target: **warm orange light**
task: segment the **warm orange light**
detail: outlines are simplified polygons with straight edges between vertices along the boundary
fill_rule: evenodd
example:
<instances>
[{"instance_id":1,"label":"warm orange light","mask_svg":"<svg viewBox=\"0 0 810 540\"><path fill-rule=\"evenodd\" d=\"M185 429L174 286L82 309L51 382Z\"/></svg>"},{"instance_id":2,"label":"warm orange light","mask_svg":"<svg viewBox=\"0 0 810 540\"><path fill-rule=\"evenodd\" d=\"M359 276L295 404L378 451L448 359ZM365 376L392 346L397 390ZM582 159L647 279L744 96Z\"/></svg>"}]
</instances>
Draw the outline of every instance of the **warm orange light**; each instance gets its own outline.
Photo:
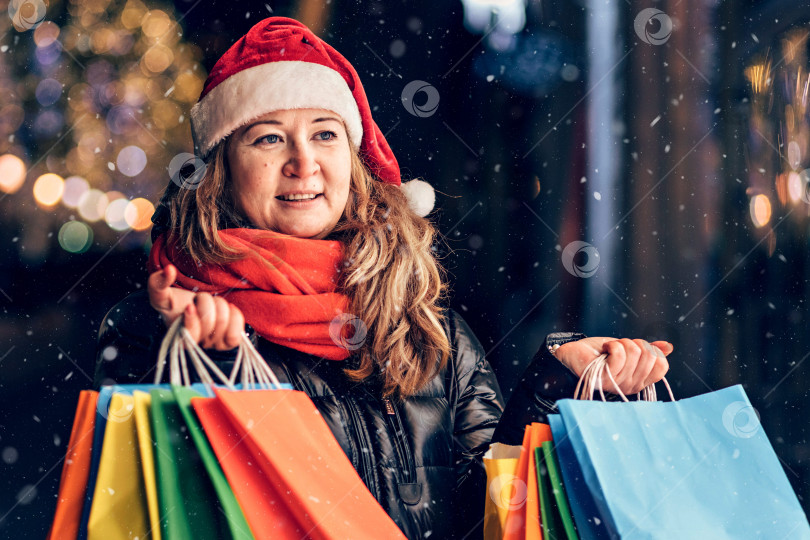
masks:
<instances>
[{"instance_id":1,"label":"warm orange light","mask_svg":"<svg viewBox=\"0 0 810 540\"><path fill-rule=\"evenodd\" d=\"M33 192L35 198L38 203L44 206L52 206L59 202L64 192L64 181L62 177L56 174L51 173L47 173L40 176L34 183Z\"/></svg>"},{"instance_id":2,"label":"warm orange light","mask_svg":"<svg viewBox=\"0 0 810 540\"><path fill-rule=\"evenodd\" d=\"M170 48L160 45L156 45L148 50L144 55L142 59L143 63L151 73L160 73L167 69L171 64L174 57Z\"/></svg>"},{"instance_id":3,"label":"warm orange light","mask_svg":"<svg viewBox=\"0 0 810 540\"><path fill-rule=\"evenodd\" d=\"M151 218L155 209L153 204L145 198L137 198L130 201L125 210L124 217L129 226L136 230L145 230L151 226Z\"/></svg>"},{"instance_id":4,"label":"warm orange light","mask_svg":"<svg viewBox=\"0 0 810 540\"><path fill-rule=\"evenodd\" d=\"M12 154L5 154L0 157L0 191L7 193L14 193L20 189L24 183L26 172L26 168L24 162L18 157Z\"/></svg>"},{"instance_id":5,"label":"warm orange light","mask_svg":"<svg viewBox=\"0 0 810 540\"><path fill-rule=\"evenodd\" d=\"M751 84L754 92L759 94L767 91L771 83L771 63L769 59L768 61L762 64L754 64L745 69L744 74Z\"/></svg>"},{"instance_id":6,"label":"warm orange light","mask_svg":"<svg viewBox=\"0 0 810 540\"><path fill-rule=\"evenodd\" d=\"M142 20L142 30L145 35L152 38L159 38L166 34L171 28L173 21L166 13L161 10L151 10L146 13Z\"/></svg>"},{"instance_id":7,"label":"warm orange light","mask_svg":"<svg viewBox=\"0 0 810 540\"><path fill-rule=\"evenodd\" d=\"M758 194L753 197L750 202L750 212L752 220L755 226L759 228L765 226L770 220L772 212L771 203L768 197L763 194Z\"/></svg>"}]
</instances>

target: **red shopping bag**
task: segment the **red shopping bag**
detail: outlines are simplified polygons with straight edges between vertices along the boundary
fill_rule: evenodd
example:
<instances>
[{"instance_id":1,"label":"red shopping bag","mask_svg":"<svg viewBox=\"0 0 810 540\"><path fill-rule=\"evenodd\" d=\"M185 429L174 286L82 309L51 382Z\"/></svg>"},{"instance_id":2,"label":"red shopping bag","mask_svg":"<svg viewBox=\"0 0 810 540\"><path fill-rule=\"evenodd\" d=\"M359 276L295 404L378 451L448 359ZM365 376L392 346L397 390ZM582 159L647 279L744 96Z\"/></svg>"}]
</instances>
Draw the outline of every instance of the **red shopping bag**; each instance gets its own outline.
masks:
<instances>
[{"instance_id":1,"label":"red shopping bag","mask_svg":"<svg viewBox=\"0 0 810 540\"><path fill-rule=\"evenodd\" d=\"M47 540L61 540L76 539L83 509L91 462L91 454L98 396L97 391L81 391L79 397L77 407L61 477L56 510Z\"/></svg>"},{"instance_id":2,"label":"red shopping bag","mask_svg":"<svg viewBox=\"0 0 810 540\"><path fill-rule=\"evenodd\" d=\"M216 398L194 399L192 403L198 413L209 440L221 438L214 433L223 428L211 422L213 403L219 406L221 413L230 421L231 429L242 439L231 447L242 446L249 455L254 468L238 484L230 478L237 478L235 450L226 455L215 450L252 529L255 510L248 510L264 493L275 494L283 504L279 510L263 516L264 520L277 520L286 512L286 519L294 520L307 537L326 540L350 538L360 540L405 539L404 535L368 490L309 397L303 392L292 390L231 391L215 388ZM253 530L257 538L267 538Z\"/></svg>"},{"instance_id":3,"label":"red shopping bag","mask_svg":"<svg viewBox=\"0 0 810 540\"><path fill-rule=\"evenodd\" d=\"M304 531L290 511L286 511L286 504L271 481L257 464L257 460L263 458L253 456L234 425L221 405L215 398L192 398L191 403L208 439L245 516L252 533L256 539L299 540L304 537Z\"/></svg>"}]
</instances>

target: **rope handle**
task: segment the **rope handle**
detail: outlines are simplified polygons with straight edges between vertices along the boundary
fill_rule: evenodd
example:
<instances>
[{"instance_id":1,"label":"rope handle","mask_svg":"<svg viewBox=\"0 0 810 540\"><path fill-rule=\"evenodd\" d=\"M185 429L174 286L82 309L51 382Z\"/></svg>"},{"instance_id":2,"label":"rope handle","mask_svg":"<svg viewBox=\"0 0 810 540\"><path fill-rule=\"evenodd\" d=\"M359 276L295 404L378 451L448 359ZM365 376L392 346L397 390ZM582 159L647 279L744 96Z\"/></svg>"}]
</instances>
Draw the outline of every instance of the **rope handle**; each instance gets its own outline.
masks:
<instances>
[{"instance_id":1,"label":"rope handle","mask_svg":"<svg viewBox=\"0 0 810 540\"><path fill-rule=\"evenodd\" d=\"M201 382L211 385L220 384L230 389L234 389L237 375L241 374L240 381L244 389L274 385L277 389L281 383L245 333L241 334L236 357L230 376L226 376L223 372L192 337L183 324L184 317L182 313L169 327L159 349L155 378L155 385L161 382L167 363L169 368L169 378L171 384L186 386L192 385L188 366L189 360Z\"/></svg>"},{"instance_id":2,"label":"rope handle","mask_svg":"<svg viewBox=\"0 0 810 540\"><path fill-rule=\"evenodd\" d=\"M574 399L585 400L594 400L594 391L598 390L601 397L602 401L607 401L602 386L602 378L605 371L623 401L630 402L621 390L615 380L607 364L607 354L602 354L588 364L581 375L574 392ZM642 401L657 401L657 394L654 383L641 390L637 395L638 399ZM666 378L662 378L671 400L675 401L674 395Z\"/></svg>"}]
</instances>

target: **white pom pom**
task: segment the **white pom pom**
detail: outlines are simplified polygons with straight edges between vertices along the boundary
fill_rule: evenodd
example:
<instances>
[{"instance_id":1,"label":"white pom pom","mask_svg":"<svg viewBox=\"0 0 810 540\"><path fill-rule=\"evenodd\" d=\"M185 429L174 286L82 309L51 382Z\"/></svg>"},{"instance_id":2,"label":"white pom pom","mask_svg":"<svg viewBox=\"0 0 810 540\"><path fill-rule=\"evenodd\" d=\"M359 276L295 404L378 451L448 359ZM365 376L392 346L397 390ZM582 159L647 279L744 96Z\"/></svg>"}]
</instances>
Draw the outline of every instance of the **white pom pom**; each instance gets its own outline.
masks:
<instances>
[{"instance_id":1,"label":"white pom pom","mask_svg":"<svg viewBox=\"0 0 810 540\"><path fill-rule=\"evenodd\" d=\"M412 180L401 184L401 188L405 195L413 212L422 217L427 216L432 210L435 204L435 192L432 186L427 182L420 180Z\"/></svg>"}]
</instances>

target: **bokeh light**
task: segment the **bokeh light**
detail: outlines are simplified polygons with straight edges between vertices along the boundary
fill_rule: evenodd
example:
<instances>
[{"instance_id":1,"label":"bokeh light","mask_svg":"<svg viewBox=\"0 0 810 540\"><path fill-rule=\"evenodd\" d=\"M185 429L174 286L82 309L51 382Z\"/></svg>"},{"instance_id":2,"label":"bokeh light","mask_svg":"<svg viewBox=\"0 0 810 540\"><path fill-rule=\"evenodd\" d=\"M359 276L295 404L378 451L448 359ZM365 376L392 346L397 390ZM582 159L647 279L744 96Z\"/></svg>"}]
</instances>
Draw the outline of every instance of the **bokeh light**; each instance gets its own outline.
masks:
<instances>
[{"instance_id":1,"label":"bokeh light","mask_svg":"<svg viewBox=\"0 0 810 540\"><path fill-rule=\"evenodd\" d=\"M65 181L65 187L62 202L67 208L77 208L82 197L89 189L89 183L84 178L77 176L70 176Z\"/></svg>"},{"instance_id":2,"label":"bokeh light","mask_svg":"<svg viewBox=\"0 0 810 540\"><path fill-rule=\"evenodd\" d=\"M109 202L106 194L98 189L93 188L84 193L80 198L78 205L78 211L82 218L88 221L93 222L100 220L105 214L108 203Z\"/></svg>"},{"instance_id":3,"label":"bokeh light","mask_svg":"<svg viewBox=\"0 0 810 540\"><path fill-rule=\"evenodd\" d=\"M771 218L772 210L770 199L765 194L758 194L751 198L750 205L750 212L752 220L755 226L759 228L768 224Z\"/></svg>"},{"instance_id":4,"label":"bokeh light","mask_svg":"<svg viewBox=\"0 0 810 540\"><path fill-rule=\"evenodd\" d=\"M58 110L50 109L45 109L38 113L35 119L32 127L35 134L43 138L48 138L56 135L61 130L64 125L64 116Z\"/></svg>"},{"instance_id":5,"label":"bokeh light","mask_svg":"<svg viewBox=\"0 0 810 540\"><path fill-rule=\"evenodd\" d=\"M126 209L129 204L128 200L124 198L117 198L108 204L105 211L105 220L109 227L115 230L121 231L131 228L125 218L125 213Z\"/></svg>"},{"instance_id":6,"label":"bokeh light","mask_svg":"<svg viewBox=\"0 0 810 540\"><path fill-rule=\"evenodd\" d=\"M24 183L26 172L26 167L23 161L18 157L12 154L5 154L0 157L0 190L6 193L14 193L20 189Z\"/></svg>"},{"instance_id":7,"label":"bokeh light","mask_svg":"<svg viewBox=\"0 0 810 540\"><path fill-rule=\"evenodd\" d=\"M157 74L166 70L171 64L174 58L172 51L168 47L161 45L156 45L148 50L143 56L142 63L149 72Z\"/></svg>"},{"instance_id":8,"label":"bokeh light","mask_svg":"<svg viewBox=\"0 0 810 540\"><path fill-rule=\"evenodd\" d=\"M61 247L66 251L73 253L82 253L87 251L92 244L93 238L93 233L91 228L85 223L78 221L70 221L62 225L58 233L58 240Z\"/></svg>"},{"instance_id":9,"label":"bokeh light","mask_svg":"<svg viewBox=\"0 0 810 540\"><path fill-rule=\"evenodd\" d=\"M51 21L45 21L36 28L33 35L36 45L41 48L50 46L56 41L60 33L60 27Z\"/></svg>"},{"instance_id":10,"label":"bokeh light","mask_svg":"<svg viewBox=\"0 0 810 540\"><path fill-rule=\"evenodd\" d=\"M40 176L34 183L33 192L35 199L40 205L47 206L52 206L59 202L64 191L64 181L62 177L56 174L51 173L47 173Z\"/></svg>"},{"instance_id":11,"label":"bokeh light","mask_svg":"<svg viewBox=\"0 0 810 540\"><path fill-rule=\"evenodd\" d=\"M804 183L800 174L794 171L792 171L788 174L787 185L788 194L792 202L798 202L802 196L804 187Z\"/></svg>"},{"instance_id":12,"label":"bokeh light","mask_svg":"<svg viewBox=\"0 0 810 540\"><path fill-rule=\"evenodd\" d=\"M119 153L116 161L118 169L122 174L131 177L135 177L143 171L147 164L147 157L145 152L139 146L125 146Z\"/></svg>"},{"instance_id":13,"label":"bokeh light","mask_svg":"<svg viewBox=\"0 0 810 540\"><path fill-rule=\"evenodd\" d=\"M38 47L35 52L35 55L39 63L46 66L55 63L61 56L61 48L60 43L54 42L49 45L42 47Z\"/></svg>"},{"instance_id":14,"label":"bokeh light","mask_svg":"<svg viewBox=\"0 0 810 540\"><path fill-rule=\"evenodd\" d=\"M38 102L43 106L50 106L57 102L61 96L62 92L62 84L57 80L50 78L45 78L37 86L35 93Z\"/></svg>"},{"instance_id":15,"label":"bokeh light","mask_svg":"<svg viewBox=\"0 0 810 540\"><path fill-rule=\"evenodd\" d=\"M151 218L155 210L154 205L148 200L144 198L136 198L129 202L125 210L124 216L127 223L130 227L138 231L147 229L152 225Z\"/></svg>"},{"instance_id":16,"label":"bokeh light","mask_svg":"<svg viewBox=\"0 0 810 540\"><path fill-rule=\"evenodd\" d=\"M141 21L143 33L147 36L153 38L159 38L169 32L173 23L170 17L163 10L149 10Z\"/></svg>"}]
</instances>

